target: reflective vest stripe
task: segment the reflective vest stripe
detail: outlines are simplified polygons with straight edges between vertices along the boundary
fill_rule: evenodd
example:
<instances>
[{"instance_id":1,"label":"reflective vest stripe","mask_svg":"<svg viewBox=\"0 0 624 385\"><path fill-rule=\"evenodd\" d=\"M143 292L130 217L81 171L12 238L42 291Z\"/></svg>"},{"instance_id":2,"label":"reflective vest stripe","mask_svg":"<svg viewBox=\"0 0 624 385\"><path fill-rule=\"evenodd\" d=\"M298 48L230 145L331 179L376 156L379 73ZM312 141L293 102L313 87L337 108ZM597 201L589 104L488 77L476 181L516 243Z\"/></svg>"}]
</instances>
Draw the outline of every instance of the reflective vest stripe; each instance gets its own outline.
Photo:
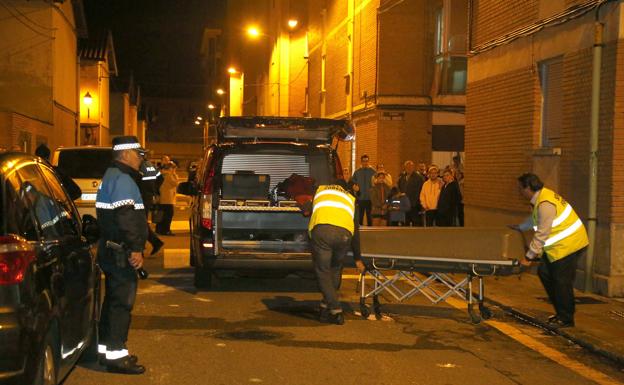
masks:
<instances>
[{"instance_id":1,"label":"reflective vest stripe","mask_svg":"<svg viewBox=\"0 0 624 385\"><path fill-rule=\"evenodd\" d=\"M563 223L564 220L568 218L568 216L573 212L571 204L567 204L564 211L558 217L553 220L551 228L554 228L562 223ZM533 230L537 231L537 226L533 226Z\"/></svg>"},{"instance_id":2,"label":"reflective vest stripe","mask_svg":"<svg viewBox=\"0 0 624 385\"><path fill-rule=\"evenodd\" d=\"M324 202L319 202L314 204L312 213L314 213L318 209L324 207L330 207L343 209L347 211L351 217L352 219L354 216L354 212L353 208L348 206L348 205L338 202L328 201L322 201Z\"/></svg>"},{"instance_id":3,"label":"reflective vest stripe","mask_svg":"<svg viewBox=\"0 0 624 385\"><path fill-rule=\"evenodd\" d=\"M544 246L549 246L559 241L568 237L573 234L582 226L582 222L581 219L579 219L570 226L564 230L551 237L546 240Z\"/></svg>"},{"instance_id":4,"label":"reflective vest stripe","mask_svg":"<svg viewBox=\"0 0 624 385\"><path fill-rule=\"evenodd\" d=\"M316 194L315 199L327 195L333 195L341 198L345 200L348 204L352 204L352 200L345 194L339 191L328 189L329 190L324 190Z\"/></svg>"}]
</instances>

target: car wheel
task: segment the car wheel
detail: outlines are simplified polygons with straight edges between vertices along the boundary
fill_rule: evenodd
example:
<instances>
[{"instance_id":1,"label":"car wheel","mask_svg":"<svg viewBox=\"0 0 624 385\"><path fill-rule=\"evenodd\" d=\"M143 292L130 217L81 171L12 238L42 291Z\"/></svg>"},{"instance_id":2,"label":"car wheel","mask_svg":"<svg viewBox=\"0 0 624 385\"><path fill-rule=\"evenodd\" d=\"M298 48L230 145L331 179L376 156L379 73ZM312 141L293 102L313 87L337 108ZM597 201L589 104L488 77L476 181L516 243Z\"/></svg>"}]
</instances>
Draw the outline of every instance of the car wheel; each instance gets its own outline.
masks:
<instances>
[{"instance_id":1,"label":"car wheel","mask_svg":"<svg viewBox=\"0 0 624 385\"><path fill-rule=\"evenodd\" d=\"M194 284L196 288L203 289L210 289L212 285L212 275L213 275L211 270L201 266L195 266L194 271Z\"/></svg>"},{"instance_id":2,"label":"car wheel","mask_svg":"<svg viewBox=\"0 0 624 385\"><path fill-rule=\"evenodd\" d=\"M41 352L34 381L34 385L57 385L57 365L55 345L55 339L51 331L47 334L44 345L42 353Z\"/></svg>"}]
</instances>

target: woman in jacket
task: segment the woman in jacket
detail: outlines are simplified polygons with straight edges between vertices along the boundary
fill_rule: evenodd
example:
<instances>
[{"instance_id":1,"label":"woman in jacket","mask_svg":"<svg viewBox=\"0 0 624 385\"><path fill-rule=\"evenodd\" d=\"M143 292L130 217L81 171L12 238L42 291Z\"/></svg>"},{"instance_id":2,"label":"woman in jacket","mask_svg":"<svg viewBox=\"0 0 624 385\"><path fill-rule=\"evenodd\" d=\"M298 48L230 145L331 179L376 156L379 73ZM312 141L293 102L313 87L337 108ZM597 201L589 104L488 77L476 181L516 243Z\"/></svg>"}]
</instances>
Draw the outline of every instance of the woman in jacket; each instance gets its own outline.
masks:
<instances>
[{"instance_id":1,"label":"woman in jacket","mask_svg":"<svg viewBox=\"0 0 624 385\"><path fill-rule=\"evenodd\" d=\"M420 201L424 211L425 211L426 222L426 226L431 226L435 225L435 220L437 213L438 200L439 198L443 183L439 176L439 168L433 164L428 170L428 179L424 183L420 195Z\"/></svg>"},{"instance_id":2,"label":"woman in jacket","mask_svg":"<svg viewBox=\"0 0 624 385\"><path fill-rule=\"evenodd\" d=\"M163 177L163 181L159 191L160 191L160 199L159 204L163 212L163 218L156 226L156 232L161 235L174 235L170 228L173 217L177 186L179 181L176 171L177 166L168 156L164 156L162 163L161 173Z\"/></svg>"}]
</instances>

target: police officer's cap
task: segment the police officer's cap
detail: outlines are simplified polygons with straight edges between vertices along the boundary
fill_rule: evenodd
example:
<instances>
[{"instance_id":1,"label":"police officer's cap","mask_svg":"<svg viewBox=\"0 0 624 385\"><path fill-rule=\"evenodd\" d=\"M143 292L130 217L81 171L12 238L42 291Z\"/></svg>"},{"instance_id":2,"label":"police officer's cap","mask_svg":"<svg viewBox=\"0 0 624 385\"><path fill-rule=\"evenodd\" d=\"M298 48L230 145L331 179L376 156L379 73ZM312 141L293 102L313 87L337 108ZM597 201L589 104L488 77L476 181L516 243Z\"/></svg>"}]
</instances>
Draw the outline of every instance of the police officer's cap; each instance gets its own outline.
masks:
<instances>
[{"instance_id":1,"label":"police officer's cap","mask_svg":"<svg viewBox=\"0 0 624 385\"><path fill-rule=\"evenodd\" d=\"M147 152L141 145L137 137L135 136L119 136L112 139L112 143L113 147L113 151L134 150L138 151L142 156Z\"/></svg>"}]
</instances>

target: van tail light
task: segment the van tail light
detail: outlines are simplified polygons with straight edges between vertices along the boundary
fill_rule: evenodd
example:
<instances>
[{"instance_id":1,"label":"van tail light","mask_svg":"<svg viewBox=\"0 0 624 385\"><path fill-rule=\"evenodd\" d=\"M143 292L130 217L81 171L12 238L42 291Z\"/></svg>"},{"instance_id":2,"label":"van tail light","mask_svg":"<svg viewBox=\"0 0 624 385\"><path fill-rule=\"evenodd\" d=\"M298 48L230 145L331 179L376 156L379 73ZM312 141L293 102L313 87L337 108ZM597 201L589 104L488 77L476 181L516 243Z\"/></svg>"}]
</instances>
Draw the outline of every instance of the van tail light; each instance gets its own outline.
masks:
<instances>
[{"instance_id":1,"label":"van tail light","mask_svg":"<svg viewBox=\"0 0 624 385\"><path fill-rule=\"evenodd\" d=\"M14 235L8 236L0 236L0 285L10 285L17 284L23 281L26 272L30 265L35 259L35 249L22 238Z\"/></svg>"},{"instance_id":2,"label":"van tail light","mask_svg":"<svg viewBox=\"0 0 624 385\"><path fill-rule=\"evenodd\" d=\"M213 229L212 212L212 196L214 183L215 169L215 161L210 161L210 167L205 178L203 186L202 193L200 200L201 214L201 223L203 227L209 230Z\"/></svg>"}]
</instances>

